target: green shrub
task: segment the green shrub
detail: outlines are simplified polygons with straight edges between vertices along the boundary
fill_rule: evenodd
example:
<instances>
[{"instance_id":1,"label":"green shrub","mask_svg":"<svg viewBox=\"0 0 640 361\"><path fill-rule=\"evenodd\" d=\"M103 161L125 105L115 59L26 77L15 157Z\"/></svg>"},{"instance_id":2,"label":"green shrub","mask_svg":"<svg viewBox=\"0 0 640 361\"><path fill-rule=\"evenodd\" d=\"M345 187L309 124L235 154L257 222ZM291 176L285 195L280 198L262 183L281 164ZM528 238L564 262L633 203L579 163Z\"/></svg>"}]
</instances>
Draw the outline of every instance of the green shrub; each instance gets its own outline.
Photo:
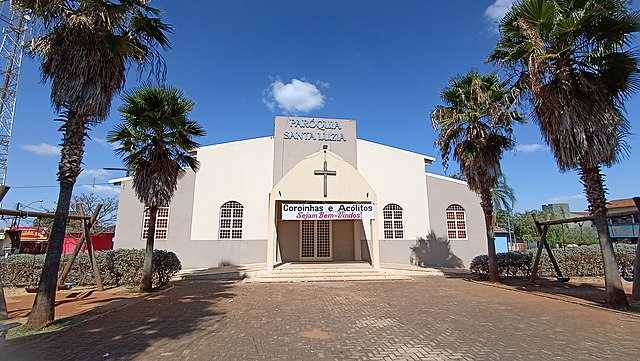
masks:
<instances>
[{"instance_id":1,"label":"green shrub","mask_svg":"<svg viewBox=\"0 0 640 361\"><path fill-rule=\"evenodd\" d=\"M181 270L181 263L175 253L169 251L159 250L155 250L153 260L153 282L158 286L163 286L168 284L170 280L177 272Z\"/></svg>"},{"instance_id":2,"label":"green shrub","mask_svg":"<svg viewBox=\"0 0 640 361\"><path fill-rule=\"evenodd\" d=\"M144 261L144 250L119 249L115 250L99 251L95 252L97 262L104 286L120 286L135 287L140 283ZM16 254L5 258L0 258L0 276L4 285L9 286L23 287L28 286L32 287L37 286L44 263L45 255ZM153 274L154 286L160 286L168 284L169 280L181 269L181 264L175 253L162 250L154 250ZM87 253L80 253L76 258L72 267L65 281L77 286L95 285L92 266ZM59 273L61 274L70 255L62 255Z\"/></svg>"},{"instance_id":3,"label":"green shrub","mask_svg":"<svg viewBox=\"0 0 640 361\"><path fill-rule=\"evenodd\" d=\"M510 277L514 278L519 277L527 277L530 275L531 267L531 256L529 253L511 252L497 254L498 270L501 277ZM489 269L488 266L488 255L480 255L471 260L470 269L471 273L479 277L487 278Z\"/></svg>"},{"instance_id":4,"label":"green shrub","mask_svg":"<svg viewBox=\"0 0 640 361\"><path fill-rule=\"evenodd\" d=\"M132 287L139 285L142 277L142 270L144 262L144 250L126 249L118 249L113 251L113 260L114 268L119 271L116 274L117 284Z\"/></svg>"},{"instance_id":5,"label":"green shrub","mask_svg":"<svg viewBox=\"0 0 640 361\"><path fill-rule=\"evenodd\" d=\"M559 266L563 276L576 277L598 277L604 275L602 259L599 245L589 245L576 247L551 250ZM498 266L501 277L529 277L537 248L522 252L498 253ZM615 243L614 248L619 268L621 273L633 274L633 266L635 258L635 245ZM474 258L470 265L470 271L475 275L481 277L488 277L488 258L485 254ZM537 274L543 277L555 277L556 273L545 249L543 250Z\"/></svg>"},{"instance_id":6,"label":"green shrub","mask_svg":"<svg viewBox=\"0 0 640 361\"><path fill-rule=\"evenodd\" d=\"M13 286L30 286L37 285L42 269L44 262L44 255L17 254L19 255L12 255L7 258L0 258L0 262L2 281L4 285Z\"/></svg>"},{"instance_id":7,"label":"green shrub","mask_svg":"<svg viewBox=\"0 0 640 361\"><path fill-rule=\"evenodd\" d=\"M474 275L480 277L488 277L489 270L488 265L488 255L478 255L471 260L470 267L470 272Z\"/></svg>"}]
</instances>

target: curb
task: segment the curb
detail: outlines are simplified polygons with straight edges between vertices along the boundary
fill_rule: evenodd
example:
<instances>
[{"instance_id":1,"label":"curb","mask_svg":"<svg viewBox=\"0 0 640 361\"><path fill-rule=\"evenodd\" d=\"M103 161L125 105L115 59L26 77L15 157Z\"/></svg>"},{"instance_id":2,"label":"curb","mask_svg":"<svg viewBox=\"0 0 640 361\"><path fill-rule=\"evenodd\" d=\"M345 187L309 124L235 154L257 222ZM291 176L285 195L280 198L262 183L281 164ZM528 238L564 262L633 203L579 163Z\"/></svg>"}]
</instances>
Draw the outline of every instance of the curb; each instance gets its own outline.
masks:
<instances>
[{"instance_id":1,"label":"curb","mask_svg":"<svg viewBox=\"0 0 640 361\"><path fill-rule=\"evenodd\" d=\"M629 316L635 318L640 319L640 314L621 310L617 310L610 308L591 303L569 299L562 297L557 297L553 295L549 294L541 293L537 291L524 291L516 289L506 285L500 284L493 284L485 282L469 279L467 281L477 284L485 286L492 287L535 296L563 302L582 306L589 307L614 313Z\"/></svg>"},{"instance_id":2,"label":"curb","mask_svg":"<svg viewBox=\"0 0 640 361\"><path fill-rule=\"evenodd\" d=\"M82 320L52 332L46 332L39 335L42 336L34 339L35 340L28 341L16 347L13 351L18 351L37 342L40 342L52 339L63 333L76 327L97 319L113 312L118 311L146 300L151 297L160 295L173 289L175 287L173 284L168 287L160 291L148 294L140 297L129 303L126 303L122 305Z\"/></svg>"}]
</instances>

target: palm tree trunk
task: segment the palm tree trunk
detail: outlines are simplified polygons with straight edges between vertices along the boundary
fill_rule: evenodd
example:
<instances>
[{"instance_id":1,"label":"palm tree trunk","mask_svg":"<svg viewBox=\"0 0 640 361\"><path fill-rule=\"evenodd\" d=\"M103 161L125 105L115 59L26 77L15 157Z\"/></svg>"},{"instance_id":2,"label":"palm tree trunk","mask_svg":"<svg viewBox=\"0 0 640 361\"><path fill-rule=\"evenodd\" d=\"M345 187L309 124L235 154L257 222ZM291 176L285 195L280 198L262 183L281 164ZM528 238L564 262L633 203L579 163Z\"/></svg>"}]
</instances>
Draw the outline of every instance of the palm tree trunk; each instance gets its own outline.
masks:
<instances>
[{"instance_id":1,"label":"palm tree trunk","mask_svg":"<svg viewBox=\"0 0 640 361\"><path fill-rule=\"evenodd\" d=\"M491 189L484 189L481 193L481 206L483 210L485 221L487 244L489 273L488 278L489 282L500 282L500 276L498 271L497 258L494 238L493 215L493 206L491 194Z\"/></svg>"},{"instance_id":2,"label":"palm tree trunk","mask_svg":"<svg viewBox=\"0 0 640 361\"><path fill-rule=\"evenodd\" d=\"M605 278L605 286L607 297L607 304L614 309L629 308L629 306L619 273L619 269L609 231L607 219L606 201L602 176L599 167L583 167L581 169L581 179L584 186L593 219L598 235L603 262Z\"/></svg>"},{"instance_id":3,"label":"palm tree trunk","mask_svg":"<svg viewBox=\"0 0 640 361\"><path fill-rule=\"evenodd\" d=\"M43 270L40 279L36 297L28 321L25 326L32 329L40 329L54 322L55 316L55 299L57 288L57 280L70 203L74 186L79 173L84 151L84 141L86 126L85 119L70 113L65 123L60 129L63 133L63 137L58 176L60 187L56 211L52 226Z\"/></svg>"},{"instance_id":4,"label":"palm tree trunk","mask_svg":"<svg viewBox=\"0 0 640 361\"><path fill-rule=\"evenodd\" d=\"M143 270L142 271L142 278L140 286L140 290L144 292L150 292L152 289L152 273L153 255L155 235L157 212L159 207L149 207L149 224L147 237Z\"/></svg>"}]
</instances>

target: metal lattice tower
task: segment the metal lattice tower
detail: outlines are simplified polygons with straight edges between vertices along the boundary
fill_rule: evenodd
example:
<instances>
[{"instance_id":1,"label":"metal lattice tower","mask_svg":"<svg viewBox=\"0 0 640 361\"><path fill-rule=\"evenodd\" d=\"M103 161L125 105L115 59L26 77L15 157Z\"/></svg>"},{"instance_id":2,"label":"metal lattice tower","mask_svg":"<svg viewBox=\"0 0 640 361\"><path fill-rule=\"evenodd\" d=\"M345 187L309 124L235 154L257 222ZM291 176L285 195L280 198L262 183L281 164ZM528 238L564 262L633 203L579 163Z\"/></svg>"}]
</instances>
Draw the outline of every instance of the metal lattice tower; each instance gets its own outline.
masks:
<instances>
[{"instance_id":1,"label":"metal lattice tower","mask_svg":"<svg viewBox=\"0 0 640 361\"><path fill-rule=\"evenodd\" d=\"M0 26L2 26L2 42L0 46L0 185L5 185L7 172L7 164L13 125L18 86L19 77L26 34L27 34L30 21L29 17L20 11L13 9L10 5L10 1L4 0L0 0Z\"/></svg>"}]
</instances>

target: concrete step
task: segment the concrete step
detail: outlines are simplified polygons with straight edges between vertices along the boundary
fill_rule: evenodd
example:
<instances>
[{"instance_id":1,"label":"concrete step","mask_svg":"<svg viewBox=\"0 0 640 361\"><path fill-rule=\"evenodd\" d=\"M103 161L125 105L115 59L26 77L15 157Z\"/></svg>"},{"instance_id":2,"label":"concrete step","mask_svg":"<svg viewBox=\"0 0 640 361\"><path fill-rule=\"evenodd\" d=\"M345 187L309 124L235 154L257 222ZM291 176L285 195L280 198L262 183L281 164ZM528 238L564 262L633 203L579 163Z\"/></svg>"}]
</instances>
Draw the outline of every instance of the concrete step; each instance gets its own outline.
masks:
<instances>
[{"instance_id":1,"label":"concrete step","mask_svg":"<svg viewBox=\"0 0 640 361\"><path fill-rule=\"evenodd\" d=\"M376 272L373 268L352 269L336 268L319 268L315 269L275 269L270 273L275 274L285 274L294 273L299 274L322 273L328 272L335 273L347 273L358 274Z\"/></svg>"},{"instance_id":2,"label":"concrete step","mask_svg":"<svg viewBox=\"0 0 640 361\"><path fill-rule=\"evenodd\" d=\"M239 272L217 273L189 274L176 276L172 279L177 280L195 281L208 280L234 280L243 279L251 277L255 277L257 272L253 271L254 272Z\"/></svg>"},{"instance_id":3,"label":"concrete step","mask_svg":"<svg viewBox=\"0 0 640 361\"><path fill-rule=\"evenodd\" d=\"M320 275L300 277L271 277L267 276L252 278L248 278L243 280L244 283L275 283L298 282L334 282L341 281L339 282L350 281L378 281L401 280L413 280L413 277L393 275L378 274L374 275L363 276L351 275L335 275L337 276Z\"/></svg>"},{"instance_id":4,"label":"concrete step","mask_svg":"<svg viewBox=\"0 0 640 361\"><path fill-rule=\"evenodd\" d=\"M332 272L295 272L277 273L279 272L270 273L266 272L262 273L258 273L257 277L287 278L288 277L300 278L327 277L372 277L379 276L384 274L377 272L373 271L365 272Z\"/></svg>"},{"instance_id":5,"label":"concrete step","mask_svg":"<svg viewBox=\"0 0 640 361\"><path fill-rule=\"evenodd\" d=\"M347 264L343 263L333 264L328 263L316 264L311 263L309 264L288 264L276 266L275 270L296 270L319 269L351 269L355 270L364 269L374 269L371 265L367 263L359 263Z\"/></svg>"}]
</instances>

